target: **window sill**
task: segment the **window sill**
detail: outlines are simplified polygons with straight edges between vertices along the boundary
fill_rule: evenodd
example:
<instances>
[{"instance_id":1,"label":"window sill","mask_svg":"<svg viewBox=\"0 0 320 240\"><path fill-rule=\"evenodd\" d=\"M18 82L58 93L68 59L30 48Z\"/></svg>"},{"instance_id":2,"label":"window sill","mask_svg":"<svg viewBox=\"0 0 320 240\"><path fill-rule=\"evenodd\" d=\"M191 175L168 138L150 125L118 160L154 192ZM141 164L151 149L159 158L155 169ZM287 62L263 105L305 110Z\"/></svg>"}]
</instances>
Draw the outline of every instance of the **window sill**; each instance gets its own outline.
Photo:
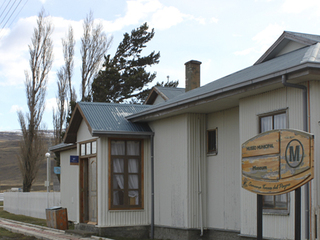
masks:
<instances>
[{"instance_id":1,"label":"window sill","mask_svg":"<svg viewBox=\"0 0 320 240\"><path fill-rule=\"evenodd\" d=\"M215 152L211 152L213 153L207 153L207 157L214 156L215 156L219 153Z\"/></svg>"},{"instance_id":2,"label":"window sill","mask_svg":"<svg viewBox=\"0 0 320 240\"><path fill-rule=\"evenodd\" d=\"M263 214L266 215L274 215L285 216L289 216L290 214L289 210L284 210L268 209L263 209Z\"/></svg>"}]
</instances>

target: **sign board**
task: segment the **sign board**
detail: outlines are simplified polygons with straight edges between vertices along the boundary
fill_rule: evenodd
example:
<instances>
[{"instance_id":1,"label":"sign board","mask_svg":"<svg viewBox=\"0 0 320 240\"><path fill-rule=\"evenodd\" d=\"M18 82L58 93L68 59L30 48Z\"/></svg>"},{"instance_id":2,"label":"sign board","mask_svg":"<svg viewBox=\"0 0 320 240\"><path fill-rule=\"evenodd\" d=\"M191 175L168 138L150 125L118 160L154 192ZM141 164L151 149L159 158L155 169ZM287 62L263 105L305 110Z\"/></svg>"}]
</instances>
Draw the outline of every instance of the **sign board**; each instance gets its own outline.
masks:
<instances>
[{"instance_id":1,"label":"sign board","mask_svg":"<svg viewBox=\"0 0 320 240\"><path fill-rule=\"evenodd\" d=\"M242 144L242 187L254 193L262 195L276 195L289 192L303 185L313 179L314 175L314 136L309 133L301 131L288 129L282 129L278 130L273 130L259 134Z\"/></svg>"},{"instance_id":2,"label":"sign board","mask_svg":"<svg viewBox=\"0 0 320 240\"><path fill-rule=\"evenodd\" d=\"M79 163L79 156L74 155L70 155L70 165L78 165Z\"/></svg>"},{"instance_id":3,"label":"sign board","mask_svg":"<svg viewBox=\"0 0 320 240\"><path fill-rule=\"evenodd\" d=\"M60 174L61 170L60 172L61 168L59 167L54 167L54 173L56 174Z\"/></svg>"}]
</instances>

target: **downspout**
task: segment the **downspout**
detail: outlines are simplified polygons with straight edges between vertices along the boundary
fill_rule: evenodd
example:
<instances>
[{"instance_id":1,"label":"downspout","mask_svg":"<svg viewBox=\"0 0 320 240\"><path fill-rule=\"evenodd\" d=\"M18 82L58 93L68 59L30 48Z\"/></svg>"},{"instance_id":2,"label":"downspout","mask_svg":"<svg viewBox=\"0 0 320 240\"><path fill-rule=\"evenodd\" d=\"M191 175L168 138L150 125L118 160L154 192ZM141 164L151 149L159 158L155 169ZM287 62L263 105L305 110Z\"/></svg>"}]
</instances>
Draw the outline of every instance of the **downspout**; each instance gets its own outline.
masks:
<instances>
[{"instance_id":1,"label":"downspout","mask_svg":"<svg viewBox=\"0 0 320 240\"><path fill-rule=\"evenodd\" d=\"M308 100L307 87L303 85L294 84L286 82L287 81L287 77L284 73L284 75L282 75L282 82L284 86L289 87L298 88L303 90L303 130L306 132L308 132L308 117L307 113L308 107ZM305 228L305 238L308 239L310 238L310 222L309 217L310 213L309 210L310 206L309 201L309 191L310 193L309 187L309 183L305 184L305 223L306 227Z\"/></svg>"},{"instance_id":2,"label":"downspout","mask_svg":"<svg viewBox=\"0 0 320 240\"><path fill-rule=\"evenodd\" d=\"M151 239L154 239L154 132L151 136L151 144L150 148L151 152Z\"/></svg>"}]
</instances>

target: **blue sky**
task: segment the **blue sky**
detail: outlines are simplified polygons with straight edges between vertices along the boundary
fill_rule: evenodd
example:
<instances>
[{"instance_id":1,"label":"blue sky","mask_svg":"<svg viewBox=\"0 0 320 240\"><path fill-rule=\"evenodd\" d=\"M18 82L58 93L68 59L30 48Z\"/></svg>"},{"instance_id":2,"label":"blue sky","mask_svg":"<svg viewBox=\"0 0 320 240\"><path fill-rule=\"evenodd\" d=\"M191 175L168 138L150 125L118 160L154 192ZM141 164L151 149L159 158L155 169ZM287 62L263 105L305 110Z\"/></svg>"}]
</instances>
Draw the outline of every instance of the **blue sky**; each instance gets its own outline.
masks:
<instances>
[{"instance_id":1,"label":"blue sky","mask_svg":"<svg viewBox=\"0 0 320 240\"><path fill-rule=\"evenodd\" d=\"M48 129L52 129L52 109L55 105L55 98L57 93L56 72L63 63L61 44L61 38L65 37L69 25L73 25L76 43L75 65L73 82L79 97L80 81L80 41L82 34L82 22L91 9L97 22L101 22L107 35L114 38L111 48L108 53L113 54L122 38L124 33L128 32L146 22L155 30L155 36L145 50L146 55L153 50L161 52L160 63L150 68L150 72L157 72L157 77L154 84L158 81L166 81L168 75L171 80L179 80L179 87L184 87L184 63L190 60L198 60L202 62L201 69L201 86L205 84L244 68L251 66L285 30L314 34L320 34L320 0L314 0L226 0L222 1L212 0L200 0L196 1L186 0L117 0L95 0L91 1L77 0L23 0L5 26L5 6L14 0L2 0L0 4L0 115L0 131L8 131L20 129L17 116L17 110L27 111L25 88L25 70L29 70L29 57L28 48L39 11L43 8L50 17L55 29L52 37L54 44L54 62L49 77L46 100L46 110L42 119Z\"/></svg>"}]
</instances>

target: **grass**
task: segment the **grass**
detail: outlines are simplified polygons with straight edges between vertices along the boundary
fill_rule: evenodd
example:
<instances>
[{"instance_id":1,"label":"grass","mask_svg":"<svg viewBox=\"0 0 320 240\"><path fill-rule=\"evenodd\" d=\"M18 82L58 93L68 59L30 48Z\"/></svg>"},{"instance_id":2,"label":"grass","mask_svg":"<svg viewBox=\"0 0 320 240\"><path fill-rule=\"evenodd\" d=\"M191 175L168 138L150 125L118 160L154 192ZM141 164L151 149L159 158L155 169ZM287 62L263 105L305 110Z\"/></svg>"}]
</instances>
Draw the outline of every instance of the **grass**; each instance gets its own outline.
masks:
<instances>
[{"instance_id":1,"label":"grass","mask_svg":"<svg viewBox=\"0 0 320 240\"><path fill-rule=\"evenodd\" d=\"M42 219L35 218L27 216L21 215L12 214L5 211L1 208L0 209L0 218L4 218L13 220L28 223L42 226L46 226L46 220Z\"/></svg>"},{"instance_id":2,"label":"grass","mask_svg":"<svg viewBox=\"0 0 320 240\"><path fill-rule=\"evenodd\" d=\"M35 218L22 215L18 215L6 212L1 207L0 209L0 218L4 218L22 222L38 225L42 226L46 226L46 220L42 219ZM26 240L37 239L35 238L29 237L25 236L25 238L23 235L17 236L20 234L13 233L6 230L0 228L0 240L3 239L20 239ZM111 239L118 240L149 240L147 239L125 238L118 237L114 237ZM69 229L73 229L73 224L71 224L70 226L69 224ZM9 237L7 238L5 234L8 234ZM0 202L0 204L3 203L4 202ZM4 236L4 238L1 237Z\"/></svg>"},{"instance_id":3,"label":"grass","mask_svg":"<svg viewBox=\"0 0 320 240\"><path fill-rule=\"evenodd\" d=\"M35 237L27 236L21 235L23 234L14 233L2 228L0 228L0 239L18 239L29 240L33 240L37 239Z\"/></svg>"},{"instance_id":4,"label":"grass","mask_svg":"<svg viewBox=\"0 0 320 240\"><path fill-rule=\"evenodd\" d=\"M1 206L3 206L3 202L1 200L0 205Z\"/></svg>"}]
</instances>

